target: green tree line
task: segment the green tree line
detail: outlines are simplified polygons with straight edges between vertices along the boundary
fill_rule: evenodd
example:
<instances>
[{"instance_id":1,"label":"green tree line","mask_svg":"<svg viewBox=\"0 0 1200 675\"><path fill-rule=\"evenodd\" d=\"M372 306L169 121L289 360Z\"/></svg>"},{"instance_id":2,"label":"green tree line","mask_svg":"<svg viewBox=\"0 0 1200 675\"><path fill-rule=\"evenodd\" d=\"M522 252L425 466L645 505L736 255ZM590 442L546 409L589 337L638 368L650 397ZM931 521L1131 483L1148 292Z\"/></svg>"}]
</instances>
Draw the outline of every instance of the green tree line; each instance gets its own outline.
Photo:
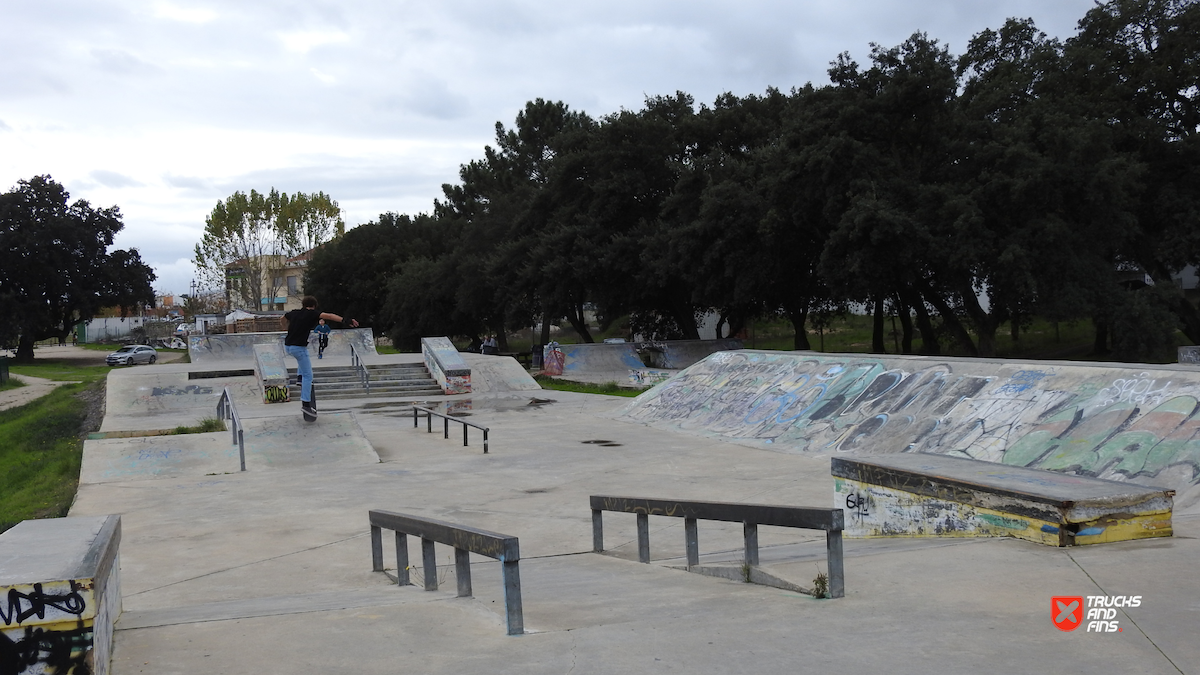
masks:
<instances>
[{"instance_id":1,"label":"green tree line","mask_svg":"<svg viewBox=\"0 0 1200 675\"><path fill-rule=\"evenodd\" d=\"M994 354L997 331L1006 325L1016 333L1036 315L1057 321L1094 320L1097 348L1130 358L1169 348L1175 328L1200 343L1200 312L1173 283L1172 274L1200 260L1200 106L1200 6L1193 0L1111 0L1086 12L1075 35L1062 41L1048 37L1026 18L975 35L960 56L922 32L893 47L873 45L865 64L841 53L829 65L830 84L739 97L726 93L707 106L682 93L647 98L643 107L594 118L561 102L531 100L509 128L497 122L495 144L461 169L458 183L445 185L431 212L412 216L386 213L319 250L309 265L306 288L406 345L427 334L474 335L566 319L587 342L592 339L583 311L594 308L602 323L628 314L634 331L656 336L697 337L697 317L715 311L722 335L734 334L754 318L783 316L795 327L795 348L809 348L807 329L852 303L875 313L873 350L884 352L884 315L896 314L902 323L904 352Z\"/></svg>"}]
</instances>

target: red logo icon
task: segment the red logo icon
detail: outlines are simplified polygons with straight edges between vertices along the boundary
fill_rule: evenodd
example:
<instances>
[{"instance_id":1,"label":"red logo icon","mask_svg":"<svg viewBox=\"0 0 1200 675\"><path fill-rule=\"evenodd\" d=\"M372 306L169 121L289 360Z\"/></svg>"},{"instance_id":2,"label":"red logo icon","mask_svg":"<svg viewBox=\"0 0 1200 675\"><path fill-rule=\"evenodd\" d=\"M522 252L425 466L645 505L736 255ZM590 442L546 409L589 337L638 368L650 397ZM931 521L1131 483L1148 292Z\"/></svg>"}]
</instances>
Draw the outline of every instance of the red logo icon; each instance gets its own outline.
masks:
<instances>
[{"instance_id":1,"label":"red logo icon","mask_svg":"<svg viewBox=\"0 0 1200 675\"><path fill-rule=\"evenodd\" d=\"M1081 625L1084 614L1084 598L1080 596L1057 596L1052 598L1051 617L1056 628L1063 631L1073 631Z\"/></svg>"}]
</instances>

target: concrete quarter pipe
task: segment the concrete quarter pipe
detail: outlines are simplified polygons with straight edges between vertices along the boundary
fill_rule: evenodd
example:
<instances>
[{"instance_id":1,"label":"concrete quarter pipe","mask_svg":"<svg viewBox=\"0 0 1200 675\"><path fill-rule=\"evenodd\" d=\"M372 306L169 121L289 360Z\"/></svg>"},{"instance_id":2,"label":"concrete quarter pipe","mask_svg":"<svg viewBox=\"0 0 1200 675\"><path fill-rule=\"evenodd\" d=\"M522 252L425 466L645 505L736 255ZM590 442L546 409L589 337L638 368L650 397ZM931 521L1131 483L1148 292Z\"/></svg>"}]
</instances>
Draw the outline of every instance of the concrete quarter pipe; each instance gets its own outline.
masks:
<instances>
[{"instance_id":1,"label":"concrete quarter pipe","mask_svg":"<svg viewBox=\"0 0 1200 675\"><path fill-rule=\"evenodd\" d=\"M635 399L621 413L625 419L707 435L765 444L783 451L848 452L867 454L911 452L940 454L1186 490L1200 481L1200 370L1182 366L991 361L979 359L821 354L745 350L716 353Z\"/></svg>"}]
</instances>

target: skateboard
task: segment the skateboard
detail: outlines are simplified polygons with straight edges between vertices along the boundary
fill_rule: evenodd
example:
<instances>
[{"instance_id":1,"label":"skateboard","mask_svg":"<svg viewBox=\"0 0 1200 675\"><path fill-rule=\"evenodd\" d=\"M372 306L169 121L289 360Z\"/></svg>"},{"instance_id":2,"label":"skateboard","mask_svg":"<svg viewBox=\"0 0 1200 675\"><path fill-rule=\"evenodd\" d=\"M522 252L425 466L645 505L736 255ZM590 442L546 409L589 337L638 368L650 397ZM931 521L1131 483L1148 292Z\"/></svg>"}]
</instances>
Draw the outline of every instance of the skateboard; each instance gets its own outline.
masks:
<instances>
[{"instance_id":1,"label":"skateboard","mask_svg":"<svg viewBox=\"0 0 1200 675\"><path fill-rule=\"evenodd\" d=\"M314 382L312 383L311 398L312 407L314 412L316 411L317 401L317 395L314 377ZM302 414L305 421L310 423L316 421L317 417L315 414L310 414L308 411L304 410L302 405ZM303 390L303 375L297 375L297 382L302 393Z\"/></svg>"}]
</instances>

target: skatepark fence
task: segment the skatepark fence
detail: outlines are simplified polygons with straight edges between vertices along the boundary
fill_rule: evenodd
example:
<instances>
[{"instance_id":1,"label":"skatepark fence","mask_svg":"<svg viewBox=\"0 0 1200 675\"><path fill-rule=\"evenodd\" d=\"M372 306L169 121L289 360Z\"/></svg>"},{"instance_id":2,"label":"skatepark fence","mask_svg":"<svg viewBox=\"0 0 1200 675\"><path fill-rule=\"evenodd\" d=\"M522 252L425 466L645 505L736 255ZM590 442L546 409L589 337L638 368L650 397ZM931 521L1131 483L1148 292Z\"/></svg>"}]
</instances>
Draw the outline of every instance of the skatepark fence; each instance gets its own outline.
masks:
<instances>
[{"instance_id":1,"label":"skatepark fence","mask_svg":"<svg viewBox=\"0 0 1200 675\"><path fill-rule=\"evenodd\" d=\"M246 471L244 444L244 431L242 423L236 409L230 389L225 387L217 405L217 413L218 419L231 421L232 444L236 444L239 448L240 468L242 472Z\"/></svg>"},{"instance_id":2,"label":"skatepark fence","mask_svg":"<svg viewBox=\"0 0 1200 675\"><path fill-rule=\"evenodd\" d=\"M744 527L744 564L751 566L759 565L758 525L824 530L827 538L828 593L831 598L844 597L842 534L844 527L844 511L839 508L821 508L701 501L686 501L592 495L590 499L593 529L593 551L599 553L604 551L602 516L603 511L635 513L637 517L638 556L641 563L650 563L648 515L682 517L685 521L685 547L688 568L699 566L698 520L742 522Z\"/></svg>"},{"instance_id":3,"label":"skatepark fence","mask_svg":"<svg viewBox=\"0 0 1200 675\"><path fill-rule=\"evenodd\" d=\"M360 382L369 396L370 392L370 385L369 372L356 346L351 341L350 346L352 366L356 369L359 376Z\"/></svg>"},{"instance_id":4,"label":"skatepark fence","mask_svg":"<svg viewBox=\"0 0 1200 675\"><path fill-rule=\"evenodd\" d=\"M418 427L419 412L424 412L427 420L427 432L432 432L432 418L435 416L442 418L444 423L444 438L449 439L449 421L457 422L463 425L463 443L464 447L468 447L468 432L467 427L473 427L479 429L483 432L483 453L487 454L489 450L489 428L434 411L424 407L418 406L413 406L414 429Z\"/></svg>"},{"instance_id":5,"label":"skatepark fence","mask_svg":"<svg viewBox=\"0 0 1200 675\"><path fill-rule=\"evenodd\" d=\"M519 543L517 537L431 519L382 510L369 510L373 571L384 571L382 529L392 530L395 535L398 586L410 585L407 535L420 537L422 544L423 576L425 591L436 591L438 586L435 550L435 543L453 546L455 550L455 569L458 597L472 597L469 554L474 553L495 559L502 563L507 635L519 635L524 633L519 567Z\"/></svg>"}]
</instances>

